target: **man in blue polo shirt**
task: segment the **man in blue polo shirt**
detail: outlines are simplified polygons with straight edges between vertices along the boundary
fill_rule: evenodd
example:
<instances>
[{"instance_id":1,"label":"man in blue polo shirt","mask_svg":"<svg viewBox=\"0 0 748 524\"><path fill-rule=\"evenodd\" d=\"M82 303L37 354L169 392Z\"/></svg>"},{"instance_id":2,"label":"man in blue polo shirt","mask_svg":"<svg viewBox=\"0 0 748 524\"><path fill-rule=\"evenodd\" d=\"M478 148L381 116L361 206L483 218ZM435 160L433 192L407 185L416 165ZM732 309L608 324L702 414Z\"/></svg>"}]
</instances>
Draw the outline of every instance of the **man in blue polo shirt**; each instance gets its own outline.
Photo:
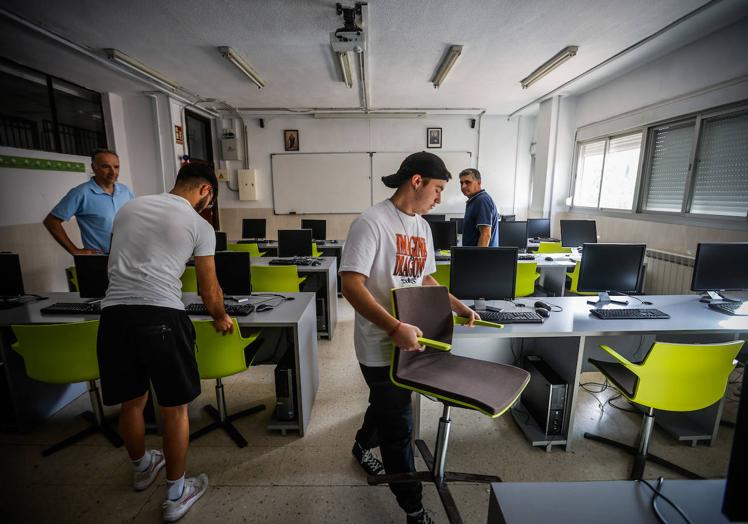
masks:
<instances>
[{"instance_id":1,"label":"man in blue polo shirt","mask_svg":"<svg viewBox=\"0 0 748 524\"><path fill-rule=\"evenodd\" d=\"M109 253L113 221L117 212L125 203L134 198L132 191L125 185L117 182L120 166L117 154L106 149L96 149L92 155L92 167L94 174L88 181L70 190L45 218L43 223L55 240L72 255L80 254ZM81 234L83 249L78 248L70 239L61 223L68 220L73 216L76 217Z\"/></svg>"},{"instance_id":2,"label":"man in blue polo shirt","mask_svg":"<svg viewBox=\"0 0 748 524\"><path fill-rule=\"evenodd\" d=\"M461 191L468 199L464 216L462 242L462 246L498 247L498 223L499 217L498 210L493 200L487 192L481 188L481 175L477 169L469 168L460 172L459 178Z\"/></svg>"}]
</instances>

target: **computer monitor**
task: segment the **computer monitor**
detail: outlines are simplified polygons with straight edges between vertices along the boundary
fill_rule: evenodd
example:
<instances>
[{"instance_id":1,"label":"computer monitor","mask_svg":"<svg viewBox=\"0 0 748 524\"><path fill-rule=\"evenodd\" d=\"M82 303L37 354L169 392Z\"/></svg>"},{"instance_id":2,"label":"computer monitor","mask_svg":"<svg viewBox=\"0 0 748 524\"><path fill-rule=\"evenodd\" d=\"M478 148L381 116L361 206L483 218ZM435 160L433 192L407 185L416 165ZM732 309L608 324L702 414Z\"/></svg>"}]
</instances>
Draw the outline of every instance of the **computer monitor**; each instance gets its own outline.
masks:
<instances>
[{"instance_id":1,"label":"computer monitor","mask_svg":"<svg viewBox=\"0 0 748 524\"><path fill-rule=\"evenodd\" d=\"M722 512L730 521L737 522L748 521L748 505L745 501L746 493L748 493L748 396L748 382L747 373L743 372L741 396L737 411L736 421L723 501Z\"/></svg>"},{"instance_id":2,"label":"computer monitor","mask_svg":"<svg viewBox=\"0 0 748 524\"><path fill-rule=\"evenodd\" d=\"M446 220L446 218L445 214L425 214L421 216L428 222L441 222Z\"/></svg>"},{"instance_id":3,"label":"computer monitor","mask_svg":"<svg viewBox=\"0 0 748 524\"><path fill-rule=\"evenodd\" d=\"M309 229L297 229L295 230L278 230L278 256L282 257L301 256L312 256L312 231Z\"/></svg>"},{"instance_id":4,"label":"computer monitor","mask_svg":"<svg viewBox=\"0 0 748 524\"><path fill-rule=\"evenodd\" d=\"M266 219L242 219L242 238L253 239L262 239L266 238Z\"/></svg>"},{"instance_id":5,"label":"computer monitor","mask_svg":"<svg viewBox=\"0 0 748 524\"><path fill-rule=\"evenodd\" d=\"M108 255L74 255L74 262L75 266L79 292L81 298L99 299L104 297L109 284L108 275Z\"/></svg>"},{"instance_id":6,"label":"computer monitor","mask_svg":"<svg viewBox=\"0 0 748 524\"><path fill-rule=\"evenodd\" d=\"M527 242L528 238L527 233L527 222L521 221L522 222L515 221L507 222L502 220L499 224L499 232L498 234L499 246L504 247L516 247L520 250L524 251L527 247Z\"/></svg>"},{"instance_id":7,"label":"computer monitor","mask_svg":"<svg viewBox=\"0 0 748 524\"><path fill-rule=\"evenodd\" d=\"M509 214L505 215L500 215L500 221L511 222L511 221L515 221L516 215L510 214L512 215Z\"/></svg>"},{"instance_id":8,"label":"computer monitor","mask_svg":"<svg viewBox=\"0 0 748 524\"><path fill-rule=\"evenodd\" d=\"M216 252L215 257L216 274L220 285L225 295L251 295L251 280L250 257L248 252L237 252L225 251L223 252Z\"/></svg>"},{"instance_id":9,"label":"computer monitor","mask_svg":"<svg viewBox=\"0 0 748 524\"><path fill-rule=\"evenodd\" d=\"M0 279L0 297L4 297L9 298L24 295L24 289L19 255L14 253L0 253L0 275L3 275Z\"/></svg>"},{"instance_id":10,"label":"computer monitor","mask_svg":"<svg viewBox=\"0 0 748 524\"><path fill-rule=\"evenodd\" d=\"M429 224L432 234L432 238L435 251L448 250L452 247L457 245L457 226L455 222L447 221L435 222L430 220Z\"/></svg>"},{"instance_id":11,"label":"computer monitor","mask_svg":"<svg viewBox=\"0 0 748 524\"><path fill-rule=\"evenodd\" d=\"M703 301L721 300L725 298L717 292L724 291L731 291L748 290L748 242L738 242L734 243L698 243L691 286L692 291L706 292Z\"/></svg>"},{"instance_id":12,"label":"computer monitor","mask_svg":"<svg viewBox=\"0 0 748 524\"><path fill-rule=\"evenodd\" d=\"M584 292L599 292L599 299L595 302L587 302L601 305L613 302L626 304L628 301L610 300L609 292L635 293L639 291L646 245L642 244L590 244L584 244L584 254L581 260L577 290Z\"/></svg>"},{"instance_id":13,"label":"computer monitor","mask_svg":"<svg viewBox=\"0 0 748 524\"><path fill-rule=\"evenodd\" d=\"M595 220L561 220L560 224L562 247L578 247L588 243L597 243L596 224Z\"/></svg>"},{"instance_id":14,"label":"computer monitor","mask_svg":"<svg viewBox=\"0 0 748 524\"><path fill-rule=\"evenodd\" d=\"M301 229L312 229L312 240L326 240L326 220L301 219Z\"/></svg>"},{"instance_id":15,"label":"computer monitor","mask_svg":"<svg viewBox=\"0 0 748 524\"><path fill-rule=\"evenodd\" d=\"M550 238L550 218L527 218L527 234L528 238Z\"/></svg>"},{"instance_id":16,"label":"computer monitor","mask_svg":"<svg viewBox=\"0 0 748 524\"><path fill-rule=\"evenodd\" d=\"M518 249L514 247L452 247L451 252L450 285L450 293L461 299L471 299L475 301L475 310L500 310L500 308L487 308L484 300L510 300L514 298L517 264Z\"/></svg>"},{"instance_id":17,"label":"computer monitor","mask_svg":"<svg viewBox=\"0 0 748 524\"><path fill-rule=\"evenodd\" d=\"M463 234L463 230L464 218L450 218L449 220L456 223L457 225L457 231L458 235L462 235Z\"/></svg>"},{"instance_id":18,"label":"computer monitor","mask_svg":"<svg viewBox=\"0 0 748 524\"><path fill-rule=\"evenodd\" d=\"M216 252L221 251L227 251L227 235L225 232L217 231L215 232L216 238L216 245L215 250Z\"/></svg>"}]
</instances>

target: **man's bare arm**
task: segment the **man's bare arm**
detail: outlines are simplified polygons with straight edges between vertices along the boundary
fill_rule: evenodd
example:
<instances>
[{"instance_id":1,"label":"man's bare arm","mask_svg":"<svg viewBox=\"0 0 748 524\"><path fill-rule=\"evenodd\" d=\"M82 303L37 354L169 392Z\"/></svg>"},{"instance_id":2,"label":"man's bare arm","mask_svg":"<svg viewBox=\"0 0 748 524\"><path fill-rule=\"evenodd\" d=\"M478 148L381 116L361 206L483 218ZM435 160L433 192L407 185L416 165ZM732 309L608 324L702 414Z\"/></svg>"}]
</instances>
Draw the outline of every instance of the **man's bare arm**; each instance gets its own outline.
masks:
<instances>
[{"instance_id":1,"label":"man's bare arm","mask_svg":"<svg viewBox=\"0 0 748 524\"><path fill-rule=\"evenodd\" d=\"M216 330L225 334L233 332L233 322L230 316L225 312L223 292L218 282L216 274L214 256L195 256L195 266L198 284L201 298L208 312L214 320Z\"/></svg>"},{"instance_id":2,"label":"man's bare arm","mask_svg":"<svg viewBox=\"0 0 748 524\"><path fill-rule=\"evenodd\" d=\"M62 225L62 220L52 214L48 214L44 219L43 224L55 240L68 252L72 255L81 254L95 254L100 253L100 251L87 249L79 249L70 239Z\"/></svg>"},{"instance_id":3,"label":"man's bare arm","mask_svg":"<svg viewBox=\"0 0 748 524\"><path fill-rule=\"evenodd\" d=\"M480 247L487 247L490 241L492 232L491 226L483 225L478 227L480 232L479 238L477 244Z\"/></svg>"}]
</instances>

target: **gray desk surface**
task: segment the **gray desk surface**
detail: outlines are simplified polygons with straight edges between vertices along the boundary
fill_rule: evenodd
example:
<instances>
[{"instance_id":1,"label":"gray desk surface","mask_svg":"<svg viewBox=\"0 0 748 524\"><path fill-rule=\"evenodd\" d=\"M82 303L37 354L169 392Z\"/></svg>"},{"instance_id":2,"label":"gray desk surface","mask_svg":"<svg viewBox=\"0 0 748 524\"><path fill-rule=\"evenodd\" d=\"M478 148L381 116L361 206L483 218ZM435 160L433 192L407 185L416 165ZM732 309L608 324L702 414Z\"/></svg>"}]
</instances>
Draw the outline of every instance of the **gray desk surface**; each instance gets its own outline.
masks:
<instances>
[{"instance_id":1,"label":"gray desk surface","mask_svg":"<svg viewBox=\"0 0 748 524\"><path fill-rule=\"evenodd\" d=\"M488 519L488 524L568 523L573 524L655 524L659 522L651 506L653 492L642 483L631 481L597 481L593 482L515 483L495 483L491 485ZM729 522L721 512L725 480L665 480L661 492L680 507L694 524L716 524ZM659 498L656 505L667 522L680 523L684 521L671 506ZM656 487L656 481L649 482Z\"/></svg>"},{"instance_id":2,"label":"gray desk surface","mask_svg":"<svg viewBox=\"0 0 748 524\"><path fill-rule=\"evenodd\" d=\"M335 257L317 257L320 262L320 265L300 265L296 266L300 272L326 272L330 270L332 265L336 265L337 261ZM291 257L251 257L251 265L260 266L271 266L270 261L276 258L293 258Z\"/></svg>"}]
</instances>

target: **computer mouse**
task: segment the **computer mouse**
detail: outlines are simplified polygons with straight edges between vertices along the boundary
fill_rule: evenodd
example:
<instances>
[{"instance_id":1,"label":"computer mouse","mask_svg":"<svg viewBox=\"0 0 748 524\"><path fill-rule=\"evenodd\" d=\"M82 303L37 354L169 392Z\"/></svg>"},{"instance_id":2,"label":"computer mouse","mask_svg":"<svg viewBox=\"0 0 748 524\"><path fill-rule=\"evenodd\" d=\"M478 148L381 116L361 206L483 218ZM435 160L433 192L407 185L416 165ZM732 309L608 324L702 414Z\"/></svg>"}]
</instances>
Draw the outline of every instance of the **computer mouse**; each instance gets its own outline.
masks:
<instances>
[{"instance_id":1,"label":"computer mouse","mask_svg":"<svg viewBox=\"0 0 748 524\"><path fill-rule=\"evenodd\" d=\"M272 305L266 304L260 304L256 306L255 311L258 312L262 312L274 309Z\"/></svg>"},{"instance_id":2,"label":"computer mouse","mask_svg":"<svg viewBox=\"0 0 748 524\"><path fill-rule=\"evenodd\" d=\"M548 256L547 255L544 259L544 260L549 261L553 261L554 259L552 257Z\"/></svg>"},{"instance_id":3,"label":"computer mouse","mask_svg":"<svg viewBox=\"0 0 748 524\"><path fill-rule=\"evenodd\" d=\"M537 308L536 307L535 312L542 317L547 318L550 316L550 311L546 309L542 308Z\"/></svg>"},{"instance_id":4,"label":"computer mouse","mask_svg":"<svg viewBox=\"0 0 748 524\"><path fill-rule=\"evenodd\" d=\"M321 261L317 260L313 260L315 261L312 261L311 265L316 266L317 266L321 265Z\"/></svg>"},{"instance_id":5,"label":"computer mouse","mask_svg":"<svg viewBox=\"0 0 748 524\"><path fill-rule=\"evenodd\" d=\"M552 309L551 306L544 302L540 301L536 301L534 304L535 309L540 308L545 309L550 311Z\"/></svg>"}]
</instances>

